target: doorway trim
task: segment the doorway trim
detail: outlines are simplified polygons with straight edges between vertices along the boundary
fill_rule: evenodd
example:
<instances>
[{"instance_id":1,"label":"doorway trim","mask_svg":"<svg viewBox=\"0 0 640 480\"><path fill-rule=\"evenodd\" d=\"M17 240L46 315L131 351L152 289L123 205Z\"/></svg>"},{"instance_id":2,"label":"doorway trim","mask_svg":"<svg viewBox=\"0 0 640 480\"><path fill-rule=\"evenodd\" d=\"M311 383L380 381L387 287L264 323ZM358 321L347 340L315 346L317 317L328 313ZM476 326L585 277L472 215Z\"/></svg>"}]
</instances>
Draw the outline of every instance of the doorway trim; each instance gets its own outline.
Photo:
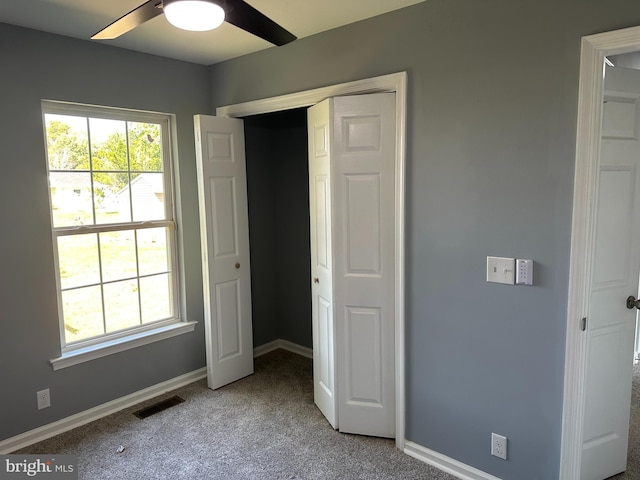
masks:
<instances>
[{"instance_id":1,"label":"doorway trim","mask_svg":"<svg viewBox=\"0 0 640 480\"><path fill-rule=\"evenodd\" d=\"M272 97L236 104L218 107L215 115L236 118L311 106L329 97L373 93L385 93L396 92L396 154L395 177L395 307L395 363L396 447L404 451L405 444L405 267L405 178L407 87L407 72L400 72L391 74Z\"/></svg>"},{"instance_id":2,"label":"doorway trim","mask_svg":"<svg viewBox=\"0 0 640 480\"><path fill-rule=\"evenodd\" d=\"M602 104L604 89L604 61L606 56L627 53L640 50L640 26L582 37L579 85L575 167L567 317L565 363L560 470L560 480L579 479L581 472L583 425L586 398L585 377L586 373L587 337L581 329L581 319L589 316L589 282L593 265L591 254L595 240L595 221L601 130Z\"/></svg>"}]
</instances>

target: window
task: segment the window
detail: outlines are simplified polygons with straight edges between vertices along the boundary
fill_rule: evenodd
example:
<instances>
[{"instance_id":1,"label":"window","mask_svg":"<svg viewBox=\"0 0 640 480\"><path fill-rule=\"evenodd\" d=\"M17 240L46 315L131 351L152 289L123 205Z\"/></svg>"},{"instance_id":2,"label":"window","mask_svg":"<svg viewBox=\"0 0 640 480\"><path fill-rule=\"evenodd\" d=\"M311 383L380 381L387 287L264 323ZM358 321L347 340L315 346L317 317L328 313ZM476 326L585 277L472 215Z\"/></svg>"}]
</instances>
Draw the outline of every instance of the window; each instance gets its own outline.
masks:
<instances>
[{"instance_id":1,"label":"window","mask_svg":"<svg viewBox=\"0 0 640 480\"><path fill-rule=\"evenodd\" d=\"M174 216L170 135L170 116L160 114L44 101L43 105L54 251L56 264L60 325L63 354L137 335L179 322L178 279L176 264L176 224Z\"/></svg>"}]
</instances>

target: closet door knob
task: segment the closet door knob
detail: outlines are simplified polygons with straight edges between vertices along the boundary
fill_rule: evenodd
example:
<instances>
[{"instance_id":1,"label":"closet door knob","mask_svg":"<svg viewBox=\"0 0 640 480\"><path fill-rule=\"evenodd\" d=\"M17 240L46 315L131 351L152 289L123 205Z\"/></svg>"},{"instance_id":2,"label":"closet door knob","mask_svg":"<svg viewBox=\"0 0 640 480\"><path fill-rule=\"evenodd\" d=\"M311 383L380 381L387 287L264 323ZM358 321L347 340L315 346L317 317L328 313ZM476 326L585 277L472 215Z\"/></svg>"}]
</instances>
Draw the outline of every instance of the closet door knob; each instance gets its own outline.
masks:
<instances>
[{"instance_id":1,"label":"closet door knob","mask_svg":"<svg viewBox=\"0 0 640 480\"><path fill-rule=\"evenodd\" d=\"M313 281L315 284L319 284L319 279L318 277L314 277L313 280Z\"/></svg>"},{"instance_id":2,"label":"closet door knob","mask_svg":"<svg viewBox=\"0 0 640 480\"><path fill-rule=\"evenodd\" d=\"M628 309L634 309L632 308L640 309L640 300L638 300L633 296L629 296L626 301L626 305Z\"/></svg>"},{"instance_id":3,"label":"closet door knob","mask_svg":"<svg viewBox=\"0 0 640 480\"><path fill-rule=\"evenodd\" d=\"M236 269L239 269L240 267L240 263L236 263L235 266Z\"/></svg>"}]
</instances>

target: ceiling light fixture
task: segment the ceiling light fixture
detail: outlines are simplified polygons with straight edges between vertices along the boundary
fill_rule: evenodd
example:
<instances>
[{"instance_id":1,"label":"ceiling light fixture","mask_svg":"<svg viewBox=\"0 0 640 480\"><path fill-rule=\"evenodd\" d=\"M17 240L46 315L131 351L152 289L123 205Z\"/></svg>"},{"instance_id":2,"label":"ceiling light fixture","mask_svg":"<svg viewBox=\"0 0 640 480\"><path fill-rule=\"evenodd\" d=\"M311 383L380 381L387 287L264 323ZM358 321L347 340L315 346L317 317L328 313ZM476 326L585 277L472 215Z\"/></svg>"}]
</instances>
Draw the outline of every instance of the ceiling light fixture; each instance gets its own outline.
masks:
<instances>
[{"instance_id":1,"label":"ceiling light fixture","mask_svg":"<svg viewBox=\"0 0 640 480\"><path fill-rule=\"evenodd\" d=\"M168 21L173 25L180 29L192 31L203 31L212 30L220 26L223 22L225 17L225 13L223 9L219 4L209 0L163 0L163 11Z\"/></svg>"}]
</instances>

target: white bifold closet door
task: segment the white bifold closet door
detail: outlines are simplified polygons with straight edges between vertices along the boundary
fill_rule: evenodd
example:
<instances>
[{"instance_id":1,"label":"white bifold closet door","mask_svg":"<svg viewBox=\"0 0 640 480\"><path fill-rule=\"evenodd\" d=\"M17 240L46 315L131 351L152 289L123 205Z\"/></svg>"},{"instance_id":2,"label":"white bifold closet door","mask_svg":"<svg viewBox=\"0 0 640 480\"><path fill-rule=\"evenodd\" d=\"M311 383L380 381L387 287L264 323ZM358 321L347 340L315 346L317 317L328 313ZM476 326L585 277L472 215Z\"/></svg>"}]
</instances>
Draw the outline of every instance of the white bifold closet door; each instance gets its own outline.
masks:
<instances>
[{"instance_id":1,"label":"white bifold closet door","mask_svg":"<svg viewBox=\"0 0 640 480\"><path fill-rule=\"evenodd\" d=\"M308 112L313 344L314 364L314 400L331 425L343 432L388 437L395 437L395 338L394 334L395 250L395 93L330 98L310 108Z\"/></svg>"},{"instance_id":2,"label":"white bifold closet door","mask_svg":"<svg viewBox=\"0 0 640 480\"><path fill-rule=\"evenodd\" d=\"M205 326L208 384L209 388L215 389L251 374L254 372L251 306L249 241L244 132L243 121L238 119L198 115L194 118L195 128L198 187L199 200L204 293Z\"/></svg>"}]
</instances>

